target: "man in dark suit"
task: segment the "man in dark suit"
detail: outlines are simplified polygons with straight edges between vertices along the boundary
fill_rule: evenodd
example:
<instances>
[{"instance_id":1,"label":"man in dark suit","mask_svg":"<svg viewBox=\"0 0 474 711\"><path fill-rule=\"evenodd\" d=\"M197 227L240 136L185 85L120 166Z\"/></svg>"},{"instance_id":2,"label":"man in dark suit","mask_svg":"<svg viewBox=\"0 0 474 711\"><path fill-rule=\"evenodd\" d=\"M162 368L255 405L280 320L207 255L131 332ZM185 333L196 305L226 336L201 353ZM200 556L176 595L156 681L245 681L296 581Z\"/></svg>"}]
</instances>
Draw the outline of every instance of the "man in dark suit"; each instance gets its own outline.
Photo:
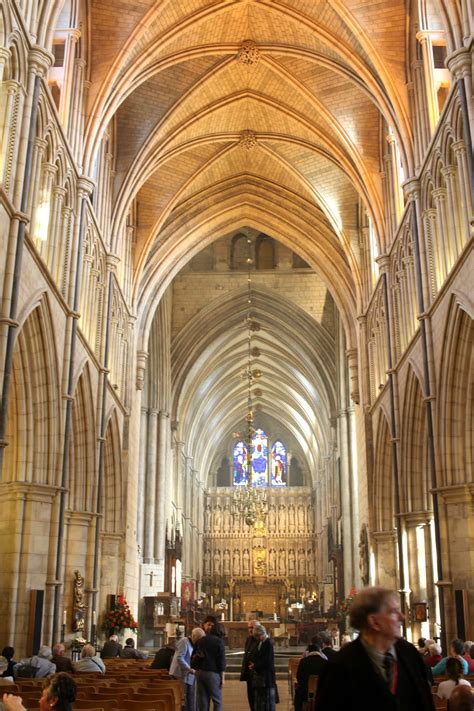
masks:
<instances>
[{"instance_id":1,"label":"man in dark suit","mask_svg":"<svg viewBox=\"0 0 474 711\"><path fill-rule=\"evenodd\" d=\"M101 653L101 657L102 659L119 657L122 649L122 647L118 641L118 635L110 635L109 640L104 643Z\"/></svg>"},{"instance_id":2,"label":"man in dark suit","mask_svg":"<svg viewBox=\"0 0 474 711\"><path fill-rule=\"evenodd\" d=\"M251 711L253 710L253 691L251 683L251 672L249 668L249 664L251 661L253 652L258 646L258 641L253 634L254 628L257 623L257 619L247 620L248 635L245 644L241 670L240 681L246 681L247 687L247 695L249 707Z\"/></svg>"},{"instance_id":3,"label":"man in dark suit","mask_svg":"<svg viewBox=\"0 0 474 711\"><path fill-rule=\"evenodd\" d=\"M382 588L365 588L354 599L350 614L350 625L361 633L357 639L331 658L320 675L316 701L316 711L433 711L434 706L424 663L415 647L400 638L400 626L403 619L398 596L395 592Z\"/></svg>"}]
</instances>

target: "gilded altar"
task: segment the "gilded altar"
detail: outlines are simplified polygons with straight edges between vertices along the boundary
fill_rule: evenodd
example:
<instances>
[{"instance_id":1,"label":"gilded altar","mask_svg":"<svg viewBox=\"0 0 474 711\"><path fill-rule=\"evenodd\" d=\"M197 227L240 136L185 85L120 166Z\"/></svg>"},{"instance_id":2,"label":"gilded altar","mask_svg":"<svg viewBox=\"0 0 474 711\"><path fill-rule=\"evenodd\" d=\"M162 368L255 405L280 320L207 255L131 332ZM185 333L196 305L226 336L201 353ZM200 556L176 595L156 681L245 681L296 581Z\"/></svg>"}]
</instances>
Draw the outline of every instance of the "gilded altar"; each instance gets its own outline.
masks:
<instances>
[{"instance_id":1,"label":"gilded altar","mask_svg":"<svg viewBox=\"0 0 474 711\"><path fill-rule=\"evenodd\" d=\"M265 522L249 527L240 516L232 516L232 497L235 489L222 487L210 490L206 500L204 513L203 586L213 596L232 597L234 619L242 619L258 610L267 618L286 617L288 597L296 599L316 588L316 556L314 532L314 507L311 490L303 487L291 494L286 490L267 490L268 513Z\"/></svg>"}]
</instances>

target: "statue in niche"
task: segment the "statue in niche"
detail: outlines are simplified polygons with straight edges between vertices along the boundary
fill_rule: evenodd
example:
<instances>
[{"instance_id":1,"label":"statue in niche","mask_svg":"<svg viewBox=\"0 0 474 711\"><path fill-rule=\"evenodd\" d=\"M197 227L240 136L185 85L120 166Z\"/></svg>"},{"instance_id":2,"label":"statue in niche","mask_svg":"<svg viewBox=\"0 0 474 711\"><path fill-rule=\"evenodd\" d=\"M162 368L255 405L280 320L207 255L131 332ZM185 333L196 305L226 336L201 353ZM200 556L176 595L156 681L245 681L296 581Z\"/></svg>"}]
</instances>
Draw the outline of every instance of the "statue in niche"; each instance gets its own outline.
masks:
<instances>
[{"instance_id":1,"label":"statue in niche","mask_svg":"<svg viewBox=\"0 0 474 711\"><path fill-rule=\"evenodd\" d=\"M298 532L303 533L305 530L305 508L304 506L301 502L298 506L297 514L298 528Z\"/></svg>"},{"instance_id":2,"label":"statue in niche","mask_svg":"<svg viewBox=\"0 0 474 711\"><path fill-rule=\"evenodd\" d=\"M368 585L369 579L369 554L368 537L367 526L365 523L361 528L359 542L359 567L361 578L362 583L364 586Z\"/></svg>"},{"instance_id":3,"label":"statue in niche","mask_svg":"<svg viewBox=\"0 0 474 711\"><path fill-rule=\"evenodd\" d=\"M211 557L210 552L208 548L206 548L204 554L204 575L209 576L211 575Z\"/></svg>"},{"instance_id":4,"label":"statue in niche","mask_svg":"<svg viewBox=\"0 0 474 711\"><path fill-rule=\"evenodd\" d=\"M246 576L250 576L250 554L248 549L246 547L243 552L243 575Z\"/></svg>"},{"instance_id":5,"label":"statue in niche","mask_svg":"<svg viewBox=\"0 0 474 711\"><path fill-rule=\"evenodd\" d=\"M286 554L284 549L280 547L279 554L279 575L281 576L285 576L286 574Z\"/></svg>"},{"instance_id":6,"label":"statue in niche","mask_svg":"<svg viewBox=\"0 0 474 711\"><path fill-rule=\"evenodd\" d=\"M211 507L208 503L205 508L204 515L204 528L206 532L210 532L211 524Z\"/></svg>"},{"instance_id":7,"label":"statue in niche","mask_svg":"<svg viewBox=\"0 0 474 711\"><path fill-rule=\"evenodd\" d=\"M280 504L278 509L279 513L278 517L279 521L279 532L282 533L286 533L286 520L287 522L286 513L286 509L285 505L281 504Z\"/></svg>"},{"instance_id":8,"label":"statue in niche","mask_svg":"<svg viewBox=\"0 0 474 711\"><path fill-rule=\"evenodd\" d=\"M215 550L213 558L213 572L214 576L219 576L221 573L221 558L219 550Z\"/></svg>"},{"instance_id":9,"label":"statue in niche","mask_svg":"<svg viewBox=\"0 0 474 711\"><path fill-rule=\"evenodd\" d=\"M232 572L233 576L239 576L240 574L240 553L239 549L235 548L234 548L233 552L232 565Z\"/></svg>"},{"instance_id":10,"label":"statue in niche","mask_svg":"<svg viewBox=\"0 0 474 711\"><path fill-rule=\"evenodd\" d=\"M228 505L224 505L223 518L223 528L225 533L229 533L231 530L231 520L230 509Z\"/></svg>"},{"instance_id":11,"label":"statue in niche","mask_svg":"<svg viewBox=\"0 0 474 711\"><path fill-rule=\"evenodd\" d=\"M86 607L85 600L85 580L78 570L74 570L74 583L73 598L74 602L73 617L73 623L72 628L74 632L84 630L85 622L85 611Z\"/></svg>"},{"instance_id":12,"label":"statue in niche","mask_svg":"<svg viewBox=\"0 0 474 711\"><path fill-rule=\"evenodd\" d=\"M291 576L296 574L296 569L295 565L296 561L295 551L292 549L290 549L288 555L288 574Z\"/></svg>"},{"instance_id":13,"label":"statue in niche","mask_svg":"<svg viewBox=\"0 0 474 711\"><path fill-rule=\"evenodd\" d=\"M236 533L240 533L240 516L236 515L233 518L233 532Z\"/></svg>"},{"instance_id":14,"label":"statue in niche","mask_svg":"<svg viewBox=\"0 0 474 711\"><path fill-rule=\"evenodd\" d=\"M275 506L276 505L272 504L269 506L268 515L268 526L269 532L273 532L275 531L276 523L276 513Z\"/></svg>"},{"instance_id":15,"label":"statue in niche","mask_svg":"<svg viewBox=\"0 0 474 711\"><path fill-rule=\"evenodd\" d=\"M269 552L269 575L273 577L276 573L276 552L274 548L271 548Z\"/></svg>"},{"instance_id":16,"label":"statue in niche","mask_svg":"<svg viewBox=\"0 0 474 711\"><path fill-rule=\"evenodd\" d=\"M290 504L288 508L288 529L291 534L295 531L295 508L293 504Z\"/></svg>"},{"instance_id":17,"label":"statue in niche","mask_svg":"<svg viewBox=\"0 0 474 711\"><path fill-rule=\"evenodd\" d=\"M228 576L229 574L230 576L230 553L229 549L225 548L223 555L223 574Z\"/></svg>"},{"instance_id":18,"label":"statue in niche","mask_svg":"<svg viewBox=\"0 0 474 711\"><path fill-rule=\"evenodd\" d=\"M221 529L222 523L222 511L221 507L218 503L214 509L213 533L219 533Z\"/></svg>"},{"instance_id":19,"label":"statue in niche","mask_svg":"<svg viewBox=\"0 0 474 711\"><path fill-rule=\"evenodd\" d=\"M310 577L314 577L315 575L315 566L314 553L313 551L310 547L307 552L308 564L308 573Z\"/></svg>"},{"instance_id":20,"label":"statue in niche","mask_svg":"<svg viewBox=\"0 0 474 711\"><path fill-rule=\"evenodd\" d=\"M305 551L303 548L299 548L298 551L298 575L303 578L306 574L306 560Z\"/></svg>"},{"instance_id":21,"label":"statue in niche","mask_svg":"<svg viewBox=\"0 0 474 711\"><path fill-rule=\"evenodd\" d=\"M254 575L264 575L266 571L266 551L261 545L253 549L253 569Z\"/></svg>"}]
</instances>

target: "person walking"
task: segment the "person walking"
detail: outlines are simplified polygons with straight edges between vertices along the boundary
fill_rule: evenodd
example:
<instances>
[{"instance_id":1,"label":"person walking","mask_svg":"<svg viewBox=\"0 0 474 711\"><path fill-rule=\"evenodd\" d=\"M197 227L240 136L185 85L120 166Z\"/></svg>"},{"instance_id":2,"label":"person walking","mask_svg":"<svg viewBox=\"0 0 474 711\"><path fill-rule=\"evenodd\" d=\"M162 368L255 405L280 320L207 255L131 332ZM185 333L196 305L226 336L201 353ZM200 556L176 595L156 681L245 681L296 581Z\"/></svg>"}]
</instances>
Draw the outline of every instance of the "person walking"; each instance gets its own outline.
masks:
<instances>
[{"instance_id":1,"label":"person walking","mask_svg":"<svg viewBox=\"0 0 474 711\"><path fill-rule=\"evenodd\" d=\"M253 690L253 711L275 711L276 697L276 680L273 645L271 640L264 627L256 623L253 633L258 645L254 649L250 659L249 665L252 675L251 682Z\"/></svg>"},{"instance_id":2,"label":"person walking","mask_svg":"<svg viewBox=\"0 0 474 711\"><path fill-rule=\"evenodd\" d=\"M224 684L226 663L224 641L225 629L219 622L210 627L209 632L197 642L191 661L191 665L196 671L196 711L209 711L211 699L213 706L213 711L222 711L222 688Z\"/></svg>"}]
</instances>

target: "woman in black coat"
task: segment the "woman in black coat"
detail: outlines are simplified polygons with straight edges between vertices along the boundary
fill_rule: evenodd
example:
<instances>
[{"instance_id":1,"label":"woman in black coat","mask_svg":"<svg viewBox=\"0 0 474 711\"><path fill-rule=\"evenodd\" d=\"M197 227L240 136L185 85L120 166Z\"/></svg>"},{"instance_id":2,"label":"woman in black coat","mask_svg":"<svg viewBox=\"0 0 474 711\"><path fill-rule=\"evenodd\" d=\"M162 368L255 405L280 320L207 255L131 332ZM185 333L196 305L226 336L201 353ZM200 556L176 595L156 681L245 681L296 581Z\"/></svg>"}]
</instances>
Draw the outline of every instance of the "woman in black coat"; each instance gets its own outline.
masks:
<instances>
[{"instance_id":1,"label":"woman in black coat","mask_svg":"<svg viewBox=\"0 0 474 711\"><path fill-rule=\"evenodd\" d=\"M255 625L253 634L257 641L257 644L252 653L249 662L249 668L251 672L251 683L253 690L253 698L254 700L253 711L275 711L276 697L276 682L273 645L265 629L262 625Z\"/></svg>"}]
</instances>

